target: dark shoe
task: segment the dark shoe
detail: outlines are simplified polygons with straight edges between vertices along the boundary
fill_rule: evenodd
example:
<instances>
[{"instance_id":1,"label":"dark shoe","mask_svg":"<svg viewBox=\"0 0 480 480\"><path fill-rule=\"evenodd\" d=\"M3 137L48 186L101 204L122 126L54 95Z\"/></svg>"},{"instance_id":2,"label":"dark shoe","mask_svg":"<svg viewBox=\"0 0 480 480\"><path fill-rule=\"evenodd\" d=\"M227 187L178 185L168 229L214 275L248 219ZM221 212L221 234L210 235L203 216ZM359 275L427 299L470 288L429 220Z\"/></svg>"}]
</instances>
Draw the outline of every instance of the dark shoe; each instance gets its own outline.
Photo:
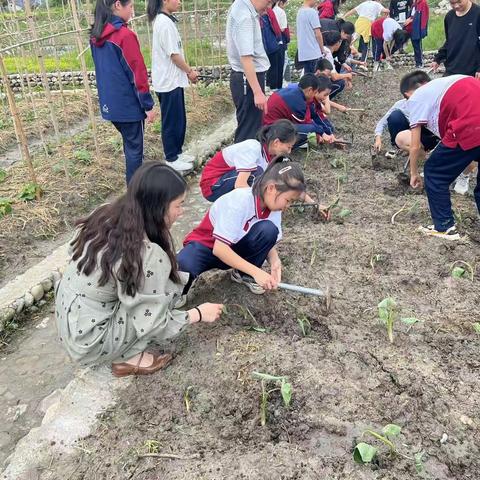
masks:
<instances>
[{"instance_id":1,"label":"dark shoe","mask_svg":"<svg viewBox=\"0 0 480 480\"><path fill-rule=\"evenodd\" d=\"M136 366L124 362L122 363L112 363L112 374L117 377L123 377L131 375L146 375L151 374L167 366L173 360L173 355L169 354L156 355L152 354L153 356L153 361L151 365L146 367L141 367L139 366L143 357L143 353L142 353Z\"/></svg>"}]
</instances>

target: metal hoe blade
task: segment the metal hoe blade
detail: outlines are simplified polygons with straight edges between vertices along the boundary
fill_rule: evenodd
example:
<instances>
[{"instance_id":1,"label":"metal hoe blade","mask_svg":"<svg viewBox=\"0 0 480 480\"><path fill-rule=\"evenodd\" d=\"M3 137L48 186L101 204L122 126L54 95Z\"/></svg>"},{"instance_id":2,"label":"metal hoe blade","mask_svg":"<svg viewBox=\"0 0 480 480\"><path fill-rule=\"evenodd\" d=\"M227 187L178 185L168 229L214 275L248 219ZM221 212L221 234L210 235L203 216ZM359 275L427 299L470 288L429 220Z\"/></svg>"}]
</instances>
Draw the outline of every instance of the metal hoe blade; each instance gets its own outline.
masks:
<instances>
[{"instance_id":1,"label":"metal hoe blade","mask_svg":"<svg viewBox=\"0 0 480 480\"><path fill-rule=\"evenodd\" d=\"M278 286L279 288L290 291L307 295L322 297L325 303L327 311L329 311L331 306L331 298L330 289L327 287L326 291L295 285L284 283L279 283Z\"/></svg>"}]
</instances>

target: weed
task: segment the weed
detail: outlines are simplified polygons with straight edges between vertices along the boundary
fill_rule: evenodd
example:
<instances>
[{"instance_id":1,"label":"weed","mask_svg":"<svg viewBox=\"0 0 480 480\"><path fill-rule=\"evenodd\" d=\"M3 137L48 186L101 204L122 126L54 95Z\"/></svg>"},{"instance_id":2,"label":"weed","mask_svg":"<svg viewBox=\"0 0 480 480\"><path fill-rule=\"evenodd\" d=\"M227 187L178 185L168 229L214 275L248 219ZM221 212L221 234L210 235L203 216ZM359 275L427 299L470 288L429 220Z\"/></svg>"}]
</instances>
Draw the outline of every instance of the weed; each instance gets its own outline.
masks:
<instances>
[{"instance_id":1,"label":"weed","mask_svg":"<svg viewBox=\"0 0 480 480\"><path fill-rule=\"evenodd\" d=\"M289 407L291 402L292 394L292 385L287 381L287 377L283 376L275 376L254 371L252 373L252 377L261 380L262 392L260 402L260 418L262 427L266 425L268 418L268 402L270 394L276 391L280 390L283 401L285 407ZM274 388L269 390L266 386L270 383L278 385Z\"/></svg>"},{"instance_id":2,"label":"weed","mask_svg":"<svg viewBox=\"0 0 480 480\"><path fill-rule=\"evenodd\" d=\"M11 199L7 198L0 198L0 218L12 212L12 203Z\"/></svg>"},{"instance_id":3,"label":"weed","mask_svg":"<svg viewBox=\"0 0 480 480\"><path fill-rule=\"evenodd\" d=\"M161 134L161 121L159 120L157 120L152 123L150 128L153 133L157 134Z\"/></svg>"},{"instance_id":4,"label":"weed","mask_svg":"<svg viewBox=\"0 0 480 480\"><path fill-rule=\"evenodd\" d=\"M183 395L185 407L188 415L189 412L190 414L191 402L191 398L190 393L192 389L193 391L193 386L188 386L185 390Z\"/></svg>"},{"instance_id":5,"label":"weed","mask_svg":"<svg viewBox=\"0 0 480 480\"><path fill-rule=\"evenodd\" d=\"M340 218L344 218L350 216L352 212L348 209L346 208L342 208L338 215Z\"/></svg>"},{"instance_id":6,"label":"weed","mask_svg":"<svg viewBox=\"0 0 480 480\"><path fill-rule=\"evenodd\" d=\"M84 149L80 149L76 151L75 151L73 157L74 155L75 160L79 161L83 164L87 166L90 165L93 161L93 157L91 153L88 150Z\"/></svg>"},{"instance_id":7,"label":"weed","mask_svg":"<svg viewBox=\"0 0 480 480\"><path fill-rule=\"evenodd\" d=\"M380 320L385 324L387 331L388 336L390 343L393 343L393 329L394 323L398 315L398 309L397 304L393 298L387 297L378 304L378 312Z\"/></svg>"},{"instance_id":8,"label":"weed","mask_svg":"<svg viewBox=\"0 0 480 480\"><path fill-rule=\"evenodd\" d=\"M480 322L476 322L472 324L474 331L478 334L480 334Z\"/></svg>"},{"instance_id":9,"label":"weed","mask_svg":"<svg viewBox=\"0 0 480 480\"><path fill-rule=\"evenodd\" d=\"M42 191L39 185L33 182L29 182L23 186L21 191L18 196L20 200L27 201L32 201L34 200L41 195Z\"/></svg>"},{"instance_id":10,"label":"weed","mask_svg":"<svg viewBox=\"0 0 480 480\"><path fill-rule=\"evenodd\" d=\"M7 176L7 172L3 169L0 168L0 183L4 181Z\"/></svg>"},{"instance_id":11,"label":"weed","mask_svg":"<svg viewBox=\"0 0 480 480\"><path fill-rule=\"evenodd\" d=\"M154 454L159 453L160 442L155 440L146 440L143 446L146 451L146 453L150 454Z\"/></svg>"},{"instance_id":12,"label":"weed","mask_svg":"<svg viewBox=\"0 0 480 480\"><path fill-rule=\"evenodd\" d=\"M373 254L370 259L370 265L372 269L372 273L375 269L375 266L384 262L385 258L384 255L380 254Z\"/></svg>"},{"instance_id":13,"label":"weed","mask_svg":"<svg viewBox=\"0 0 480 480\"><path fill-rule=\"evenodd\" d=\"M310 335L312 329L311 324L307 316L303 313L297 318L298 323L303 336L305 337L309 335Z\"/></svg>"},{"instance_id":14,"label":"weed","mask_svg":"<svg viewBox=\"0 0 480 480\"><path fill-rule=\"evenodd\" d=\"M475 267L468 263L462 260L456 260L450 267L451 274L453 278L461 278L465 276L468 270L469 277L472 282L474 281ZM463 265L463 267L458 265L458 264Z\"/></svg>"}]
</instances>

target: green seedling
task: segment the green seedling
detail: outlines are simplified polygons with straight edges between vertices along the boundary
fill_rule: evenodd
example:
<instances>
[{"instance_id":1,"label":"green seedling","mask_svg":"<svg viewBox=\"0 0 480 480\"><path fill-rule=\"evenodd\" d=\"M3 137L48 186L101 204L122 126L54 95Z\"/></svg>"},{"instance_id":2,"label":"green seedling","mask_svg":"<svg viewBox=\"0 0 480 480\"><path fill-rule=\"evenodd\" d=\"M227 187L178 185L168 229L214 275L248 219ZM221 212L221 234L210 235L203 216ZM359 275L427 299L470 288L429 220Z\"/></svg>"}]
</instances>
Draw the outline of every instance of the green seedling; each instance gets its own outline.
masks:
<instances>
[{"instance_id":1,"label":"green seedling","mask_svg":"<svg viewBox=\"0 0 480 480\"><path fill-rule=\"evenodd\" d=\"M380 254L373 254L370 259L370 265L372 269L372 271L374 271L377 264L381 264L385 259L384 255Z\"/></svg>"},{"instance_id":2,"label":"green seedling","mask_svg":"<svg viewBox=\"0 0 480 480\"><path fill-rule=\"evenodd\" d=\"M305 337L309 335L310 335L312 329L311 324L307 316L303 313L301 313L301 314L297 319L298 322L303 336Z\"/></svg>"},{"instance_id":3,"label":"green seedling","mask_svg":"<svg viewBox=\"0 0 480 480\"><path fill-rule=\"evenodd\" d=\"M338 157L334 157L330 159L330 165L334 168L341 168L345 169L346 166L345 161L344 159Z\"/></svg>"},{"instance_id":4,"label":"green seedling","mask_svg":"<svg viewBox=\"0 0 480 480\"><path fill-rule=\"evenodd\" d=\"M18 197L22 200L25 201L30 201L34 200L42 194L42 190L39 185L33 182L28 182L30 183L25 184L22 189Z\"/></svg>"},{"instance_id":5,"label":"green seedling","mask_svg":"<svg viewBox=\"0 0 480 480\"><path fill-rule=\"evenodd\" d=\"M387 297L378 304L378 312L380 320L385 324L387 331L388 336L390 343L393 343L393 327L396 319L398 315L398 308L396 302L393 298Z\"/></svg>"},{"instance_id":6,"label":"green seedling","mask_svg":"<svg viewBox=\"0 0 480 480\"><path fill-rule=\"evenodd\" d=\"M475 322L473 325L473 327L474 331L478 334L480 334L480 322Z\"/></svg>"},{"instance_id":7,"label":"green seedling","mask_svg":"<svg viewBox=\"0 0 480 480\"><path fill-rule=\"evenodd\" d=\"M467 271L471 281L474 281L475 267L468 263L462 260L456 260L450 267L451 274L453 278L462 278L467 275Z\"/></svg>"},{"instance_id":8,"label":"green seedling","mask_svg":"<svg viewBox=\"0 0 480 480\"><path fill-rule=\"evenodd\" d=\"M155 440L146 440L143 446L146 451L147 454L155 454L159 453L160 446L160 442Z\"/></svg>"},{"instance_id":9,"label":"green seedling","mask_svg":"<svg viewBox=\"0 0 480 480\"><path fill-rule=\"evenodd\" d=\"M280 390L284 405L287 409L290 405L292 396L292 385L287 381L287 377L283 376L275 376L254 371L252 374L253 378L261 380L262 391L260 401L260 418L262 427L266 425L268 418L268 401L271 393ZM269 383L273 383L277 385L274 389L268 389L267 387Z\"/></svg>"},{"instance_id":10,"label":"green seedling","mask_svg":"<svg viewBox=\"0 0 480 480\"><path fill-rule=\"evenodd\" d=\"M8 198L0 198L0 218L12 212L12 200Z\"/></svg>"},{"instance_id":11,"label":"green seedling","mask_svg":"<svg viewBox=\"0 0 480 480\"><path fill-rule=\"evenodd\" d=\"M7 174L6 170L2 169L0 169L0 183L4 181L7 176Z\"/></svg>"},{"instance_id":12,"label":"green seedling","mask_svg":"<svg viewBox=\"0 0 480 480\"><path fill-rule=\"evenodd\" d=\"M185 407L188 415L189 412L190 414L191 402L191 398L190 393L192 389L193 391L193 386L188 386L185 390L183 395Z\"/></svg>"},{"instance_id":13,"label":"green seedling","mask_svg":"<svg viewBox=\"0 0 480 480\"><path fill-rule=\"evenodd\" d=\"M93 157L91 153L88 150L84 149L80 149L76 151L75 151L73 157L74 155L74 159L80 162L85 165L90 165L93 161Z\"/></svg>"},{"instance_id":14,"label":"green seedling","mask_svg":"<svg viewBox=\"0 0 480 480\"><path fill-rule=\"evenodd\" d=\"M338 214L340 218L344 218L350 216L352 212L348 209L346 208L342 208L342 209Z\"/></svg>"}]
</instances>

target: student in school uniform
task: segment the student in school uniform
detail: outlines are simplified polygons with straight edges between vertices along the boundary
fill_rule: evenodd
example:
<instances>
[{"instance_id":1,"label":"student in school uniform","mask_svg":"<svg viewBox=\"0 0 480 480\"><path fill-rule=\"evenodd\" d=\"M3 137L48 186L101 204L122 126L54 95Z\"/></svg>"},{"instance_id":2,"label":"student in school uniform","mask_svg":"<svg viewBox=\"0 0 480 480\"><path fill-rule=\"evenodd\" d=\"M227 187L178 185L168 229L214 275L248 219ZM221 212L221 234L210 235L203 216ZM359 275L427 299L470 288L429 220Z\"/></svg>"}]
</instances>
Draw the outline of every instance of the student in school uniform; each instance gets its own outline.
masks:
<instances>
[{"instance_id":1,"label":"student in school uniform","mask_svg":"<svg viewBox=\"0 0 480 480\"><path fill-rule=\"evenodd\" d=\"M410 15L405 22L403 26L410 36L414 52L416 68L423 68L423 56L422 41L428 34L429 8L427 0L414 0Z\"/></svg>"},{"instance_id":2,"label":"student in school uniform","mask_svg":"<svg viewBox=\"0 0 480 480\"><path fill-rule=\"evenodd\" d=\"M198 73L185 62L181 38L176 25L177 21L173 14L179 10L179 0L149 0L147 10L148 18L153 24L152 63L152 84L160 103L162 128L161 133L165 159L175 171L186 172L193 168L194 157L182 153L187 124L184 90L188 86L188 82L197 83Z\"/></svg>"},{"instance_id":3,"label":"student in school uniform","mask_svg":"<svg viewBox=\"0 0 480 480\"><path fill-rule=\"evenodd\" d=\"M334 67L329 60L323 58L318 61L315 68L315 75L318 77L325 77L331 80L331 75ZM342 113L346 113L349 109L349 108L333 101L332 100L331 96L337 87L331 84L331 90L329 96L329 105Z\"/></svg>"},{"instance_id":4,"label":"student in school uniform","mask_svg":"<svg viewBox=\"0 0 480 480\"><path fill-rule=\"evenodd\" d=\"M332 0L322 0L319 4L317 8L319 17L321 19L334 19L336 14L334 4Z\"/></svg>"},{"instance_id":5,"label":"student in school uniform","mask_svg":"<svg viewBox=\"0 0 480 480\"><path fill-rule=\"evenodd\" d=\"M342 41L341 34L335 30L330 32L326 32L324 36L325 52L325 59L329 61L333 67L330 76L332 83L332 91L329 96L333 99L338 95L346 88L352 88L352 78L351 67L347 68L351 71L345 71L343 64L340 71L337 70L336 63L334 59L333 54L337 52L341 45Z\"/></svg>"},{"instance_id":6,"label":"student in school uniform","mask_svg":"<svg viewBox=\"0 0 480 480\"><path fill-rule=\"evenodd\" d=\"M288 55L288 44L290 43L291 37L288 25L288 21L287 16L285 10L288 0L278 0L280 1L274 2L273 11L276 17L278 23L281 30L283 46L284 50L284 64L283 68L282 79L285 75L286 68L289 62Z\"/></svg>"},{"instance_id":7,"label":"student in school uniform","mask_svg":"<svg viewBox=\"0 0 480 480\"><path fill-rule=\"evenodd\" d=\"M298 61L303 67L303 73L313 73L316 61L323 56L324 45L323 40L318 13L314 8L316 0L304 0L303 4L299 9L297 13L296 28L298 55Z\"/></svg>"},{"instance_id":8,"label":"student in school uniform","mask_svg":"<svg viewBox=\"0 0 480 480\"><path fill-rule=\"evenodd\" d=\"M315 97L318 93L320 86L322 95L326 96L330 93L331 83L327 78L318 79L314 74L305 74L300 80L298 84L293 84L272 94L269 98L268 103L268 112L264 119L264 124L270 125L281 119L290 120L294 125L298 135L298 139L293 148L297 148L306 143L308 134L313 132L317 134L317 138L319 143L325 142L330 143L334 141L331 136L331 132L327 132L322 122L316 124L313 118L313 104Z\"/></svg>"},{"instance_id":9,"label":"student in school uniform","mask_svg":"<svg viewBox=\"0 0 480 480\"><path fill-rule=\"evenodd\" d=\"M266 75L266 84L270 89L275 90L282 87L283 79L283 71L285 55L285 51L283 43L282 31L278 23L277 18L272 8L267 8L264 14L260 18L262 33L263 44L269 60L270 66Z\"/></svg>"},{"instance_id":10,"label":"student in school uniform","mask_svg":"<svg viewBox=\"0 0 480 480\"><path fill-rule=\"evenodd\" d=\"M365 61L368 51L368 46L370 42L371 32L371 24L383 13L389 13L388 9L384 8L382 4L376 1L368 0L361 3L356 7L351 10L344 15L345 18L355 14L359 16L355 24L355 29L359 36L359 51L361 54L361 60Z\"/></svg>"},{"instance_id":11,"label":"student in school uniform","mask_svg":"<svg viewBox=\"0 0 480 480\"><path fill-rule=\"evenodd\" d=\"M340 33L341 41L340 47L336 51L332 53L334 60L334 65L337 71L339 71L343 68L347 73L353 69L346 63L351 53L351 45L354 33L355 33L355 28L353 23L346 21L341 18L336 19L322 19L320 20L322 35L328 34L331 32L336 32Z\"/></svg>"},{"instance_id":12,"label":"student in school uniform","mask_svg":"<svg viewBox=\"0 0 480 480\"><path fill-rule=\"evenodd\" d=\"M199 225L185 237L183 249L178 253L177 258L180 270L189 273L192 280L204 272L216 268L224 270L232 269L231 277L234 282L245 284L254 294L262 294L267 290L276 289L281 279L281 262L275 246L282 239L281 214L289 205L305 196L306 187L302 170L298 163L279 161L270 163L269 167L255 182L252 188L244 188L236 189L220 197L211 207ZM263 270L262 266L267 259L270 266L270 273Z\"/></svg>"},{"instance_id":13,"label":"student in school uniform","mask_svg":"<svg viewBox=\"0 0 480 480\"><path fill-rule=\"evenodd\" d=\"M419 188L422 184L422 179L418 172L418 162L421 152L421 128L424 124L430 131L442 139L425 163L424 172L425 188L433 221L433 225L420 228L423 233L450 240L456 240L460 238L456 227L451 205L449 186L471 162L480 160L480 101L480 82L471 76L455 75L433 80L425 84L418 81L419 72L415 71L402 78L400 88L402 93L413 91L407 103L411 133L411 144L409 157L411 178L410 183L413 188ZM477 174L477 184L474 194L478 210L480 211L480 174Z\"/></svg>"},{"instance_id":14,"label":"student in school uniform","mask_svg":"<svg viewBox=\"0 0 480 480\"><path fill-rule=\"evenodd\" d=\"M251 186L255 178L262 174L274 158L287 155L291 152L297 138L297 133L293 124L287 120L279 120L273 124L262 127L257 136L257 140L251 139L231 145L216 153L207 163L203 169L200 181L200 186L202 194L208 201L213 202L223 195L236 188L243 188Z\"/></svg>"},{"instance_id":15,"label":"student in school uniform","mask_svg":"<svg viewBox=\"0 0 480 480\"><path fill-rule=\"evenodd\" d=\"M211 323L219 318L223 305L219 304L205 303L186 311L179 310L177 306L189 277L178 269L170 231L173 224L182 214L187 185L181 175L168 165L158 162L148 162L139 168L132 178L125 193L113 202L102 205L86 217L76 222L77 230L71 245L72 257L55 289L56 320L59 340L72 359L84 365L110 363L114 376L143 375L154 373L172 362L172 354L160 355L148 352L150 345L164 343L192 324L200 322Z\"/></svg>"},{"instance_id":16,"label":"student in school uniform","mask_svg":"<svg viewBox=\"0 0 480 480\"><path fill-rule=\"evenodd\" d=\"M396 51L402 50L409 37L408 33L402 29L401 25L395 20L392 18L383 16L373 22L371 28L371 32L373 43L374 71L378 71L381 64L389 69L393 68L388 62ZM382 61L382 57L385 57L385 61Z\"/></svg>"},{"instance_id":17,"label":"student in school uniform","mask_svg":"<svg viewBox=\"0 0 480 480\"><path fill-rule=\"evenodd\" d=\"M90 34L90 44L95 68L100 110L103 119L110 121L120 133L122 137L126 166L126 179L127 185L135 172L142 165L144 152L144 123L146 118L148 122L154 121L156 114L153 109L154 103L149 90L148 74L141 51L137 35L127 27L127 23L133 15L133 0L97 0L94 21Z\"/></svg>"}]
</instances>

